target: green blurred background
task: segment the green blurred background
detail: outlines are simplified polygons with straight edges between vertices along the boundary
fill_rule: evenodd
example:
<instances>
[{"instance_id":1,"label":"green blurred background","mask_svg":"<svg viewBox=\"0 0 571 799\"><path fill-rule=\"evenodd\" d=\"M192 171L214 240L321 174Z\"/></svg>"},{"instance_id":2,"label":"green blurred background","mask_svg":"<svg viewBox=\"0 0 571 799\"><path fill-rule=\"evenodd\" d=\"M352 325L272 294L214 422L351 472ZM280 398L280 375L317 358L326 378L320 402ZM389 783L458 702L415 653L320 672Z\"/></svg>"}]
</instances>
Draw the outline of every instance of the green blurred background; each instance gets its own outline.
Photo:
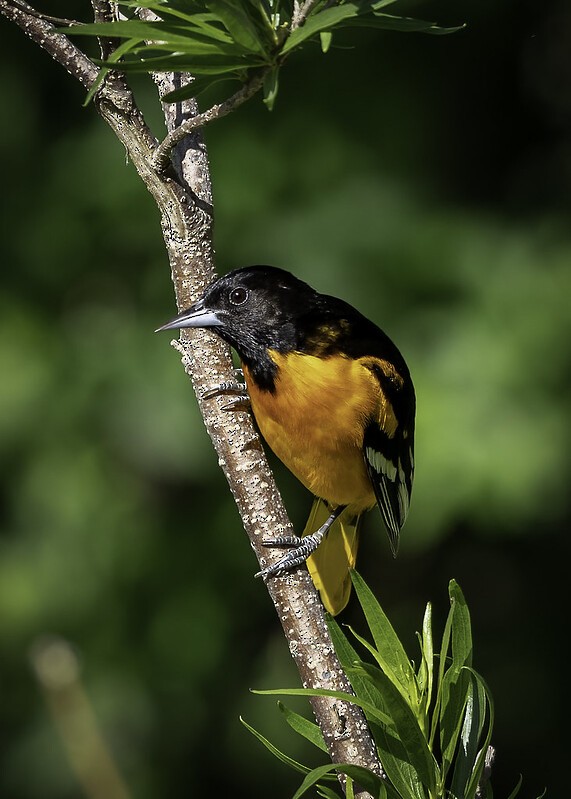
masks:
<instances>
[{"instance_id":1,"label":"green blurred background","mask_svg":"<svg viewBox=\"0 0 571 799\"><path fill-rule=\"evenodd\" d=\"M326 57L312 46L284 69L276 110L270 115L258 99L206 131L214 188L219 271L250 263L272 263L291 270L323 291L343 296L380 324L400 344L418 389L417 474L411 514L394 563L376 511L366 521L359 566L414 657L425 602L433 600L438 636L446 614L448 579L460 581L473 615L476 665L495 697L497 762L492 780L496 797L506 797L522 771L525 797L566 795L568 746L564 642L568 628L569 404L571 337L571 12L567 1L428 0L407 5L408 12L446 24L468 23L468 30L449 37L365 33L337 39ZM272 698L251 696L247 689L299 684L263 583L252 578L256 565L175 352L152 330L174 311L172 290L156 209L116 141L92 108L83 109L81 88L13 26L1 20L0 82L3 207L0 355L1 530L0 535L0 795L9 799L65 799L82 796L30 664L30 649L47 634L64 636L78 652L83 682L112 753L134 797L149 799L241 790L253 797L290 796L300 779L271 758L238 722L241 714L296 758L316 764L315 758L286 728ZM311 498L277 463L276 475L295 524L302 526ZM158 125L153 88L141 82L139 97ZM50 13L73 15L75 3L52 2ZM359 625L359 611L351 605L344 618Z\"/></svg>"}]
</instances>

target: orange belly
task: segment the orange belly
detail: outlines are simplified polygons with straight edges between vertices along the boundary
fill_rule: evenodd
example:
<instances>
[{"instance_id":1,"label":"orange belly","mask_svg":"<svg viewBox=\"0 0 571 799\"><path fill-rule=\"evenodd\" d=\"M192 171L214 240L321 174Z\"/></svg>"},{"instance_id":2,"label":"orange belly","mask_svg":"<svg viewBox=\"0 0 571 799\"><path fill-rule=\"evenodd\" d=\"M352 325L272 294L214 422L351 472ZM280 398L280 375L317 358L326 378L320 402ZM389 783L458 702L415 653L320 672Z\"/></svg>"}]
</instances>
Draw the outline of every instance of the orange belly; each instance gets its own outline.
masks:
<instances>
[{"instance_id":1,"label":"orange belly","mask_svg":"<svg viewBox=\"0 0 571 799\"><path fill-rule=\"evenodd\" d=\"M371 372L356 360L338 356L325 359L299 353L284 355L271 350L270 355L278 367L275 393L259 390L245 364L243 369L250 396L252 409L262 436L274 452L298 479L315 495L334 505L350 505L356 513L374 506L375 495L367 473L363 452L363 432L368 420L378 415L380 398L378 384ZM287 369L282 367L287 356Z\"/></svg>"}]
</instances>

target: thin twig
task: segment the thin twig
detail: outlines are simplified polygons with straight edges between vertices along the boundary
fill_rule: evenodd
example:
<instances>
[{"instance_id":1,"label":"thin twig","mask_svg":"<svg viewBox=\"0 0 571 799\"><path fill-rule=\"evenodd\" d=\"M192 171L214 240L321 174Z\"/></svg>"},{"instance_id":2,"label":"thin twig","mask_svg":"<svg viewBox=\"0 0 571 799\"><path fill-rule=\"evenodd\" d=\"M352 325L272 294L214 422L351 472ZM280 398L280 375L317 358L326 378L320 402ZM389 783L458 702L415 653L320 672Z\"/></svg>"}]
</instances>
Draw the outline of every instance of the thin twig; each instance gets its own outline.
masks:
<instances>
[{"instance_id":1,"label":"thin twig","mask_svg":"<svg viewBox=\"0 0 571 799\"><path fill-rule=\"evenodd\" d=\"M306 0L303 3L295 2L291 21L290 32L293 31L302 26L315 7L322 0Z\"/></svg>"},{"instance_id":2,"label":"thin twig","mask_svg":"<svg viewBox=\"0 0 571 799\"><path fill-rule=\"evenodd\" d=\"M262 86L268 69L260 69L233 95L222 102L211 107L206 111L188 119L169 133L156 149L153 155L153 165L159 174L164 174L170 162L170 154L173 148L184 139L184 137L203 126L230 113L252 97Z\"/></svg>"},{"instance_id":3,"label":"thin twig","mask_svg":"<svg viewBox=\"0 0 571 799\"><path fill-rule=\"evenodd\" d=\"M111 0L91 0L94 16L95 23L110 23L117 21L117 14L116 3ZM102 59L108 60L116 48L118 40L108 37L99 36L98 39L100 47ZM108 74L116 74L113 70Z\"/></svg>"},{"instance_id":4,"label":"thin twig","mask_svg":"<svg viewBox=\"0 0 571 799\"><path fill-rule=\"evenodd\" d=\"M52 16L38 11L22 0L11 0L12 5L33 16L56 25L71 26L78 26L84 24L80 21Z\"/></svg>"},{"instance_id":5,"label":"thin twig","mask_svg":"<svg viewBox=\"0 0 571 799\"><path fill-rule=\"evenodd\" d=\"M63 34L56 32L52 23L46 20L27 4L18 0L0 0L0 13L21 27L24 33L44 49L87 89L91 87L97 77L99 71L92 61Z\"/></svg>"}]
</instances>

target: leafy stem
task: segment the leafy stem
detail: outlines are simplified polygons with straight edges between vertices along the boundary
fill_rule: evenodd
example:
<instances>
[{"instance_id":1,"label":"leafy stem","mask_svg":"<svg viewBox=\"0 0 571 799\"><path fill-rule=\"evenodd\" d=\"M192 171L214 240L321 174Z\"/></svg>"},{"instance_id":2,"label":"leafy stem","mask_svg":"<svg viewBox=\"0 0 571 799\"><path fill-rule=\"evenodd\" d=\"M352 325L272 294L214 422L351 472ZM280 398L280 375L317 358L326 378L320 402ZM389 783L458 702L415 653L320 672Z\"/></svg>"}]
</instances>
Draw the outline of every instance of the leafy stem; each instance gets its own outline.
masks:
<instances>
[{"instance_id":1,"label":"leafy stem","mask_svg":"<svg viewBox=\"0 0 571 799\"><path fill-rule=\"evenodd\" d=\"M232 95L220 103L214 105L205 111L186 120L170 132L166 136L155 149L152 158L152 164L157 173L162 174L168 169L170 162L170 155L173 148L187 135L199 128L230 113L249 99L263 86L265 78L271 68L267 67L258 71Z\"/></svg>"}]
</instances>

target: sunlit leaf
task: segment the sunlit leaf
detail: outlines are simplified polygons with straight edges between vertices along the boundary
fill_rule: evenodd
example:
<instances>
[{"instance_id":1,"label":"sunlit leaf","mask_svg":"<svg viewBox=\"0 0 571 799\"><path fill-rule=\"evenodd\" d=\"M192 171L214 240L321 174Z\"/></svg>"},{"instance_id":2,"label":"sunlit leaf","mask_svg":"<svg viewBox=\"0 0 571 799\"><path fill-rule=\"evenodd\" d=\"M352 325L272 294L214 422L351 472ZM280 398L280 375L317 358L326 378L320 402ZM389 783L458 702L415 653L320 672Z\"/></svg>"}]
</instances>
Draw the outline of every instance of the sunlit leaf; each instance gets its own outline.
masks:
<instances>
[{"instance_id":1,"label":"sunlit leaf","mask_svg":"<svg viewBox=\"0 0 571 799\"><path fill-rule=\"evenodd\" d=\"M364 663L361 667L376 685L383 700L383 709L390 717L396 734L402 745L406 754L406 762L411 765L417 775L417 780L424 785L429 792L434 792L439 780L439 772L438 767L419 724L416 714L398 688L382 670Z\"/></svg>"},{"instance_id":2,"label":"sunlit leaf","mask_svg":"<svg viewBox=\"0 0 571 799\"><path fill-rule=\"evenodd\" d=\"M458 747L454 763L453 777L450 786L451 793L455 796L466 796L466 788L475 767L480 740L486 717L487 703L486 693L481 682L471 675L470 686L465 711L463 724Z\"/></svg>"},{"instance_id":3,"label":"sunlit leaf","mask_svg":"<svg viewBox=\"0 0 571 799\"><path fill-rule=\"evenodd\" d=\"M494 705L491 693L484 679L476 672L470 669L466 669L471 672L475 679L481 686L485 693L488 707L487 719L485 723L486 732L477 756L475 765L466 789L466 797L469 799L475 796L484 766L486 757L491 741L492 733L494 725Z\"/></svg>"},{"instance_id":4,"label":"sunlit leaf","mask_svg":"<svg viewBox=\"0 0 571 799\"><path fill-rule=\"evenodd\" d=\"M331 45L332 39L332 33L329 31L322 31L319 35L320 37L321 47L323 54L327 53Z\"/></svg>"},{"instance_id":5,"label":"sunlit leaf","mask_svg":"<svg viewBox=\"0 0 571 799\"><path fill-rule=\"evenodd\" d=\"M368 625L375 644L376 653L375 657L385 673L395 685L399 686L404 695L409 697L411 701L418 702L417 694L416 677L411 663L398 636L374 595L357 572L352 571L351 577Z\"/></svg>"},{"instance_id":6,"label":"sunlit leaf","mask_svg":"<svg viewBox=\"0 0 571 799\"><path fill-rule=\"evenodd\" d=\"M266 42L261 39L259 27L253 17L253 9L248 3L237 3L233 0L206 0L207 7L221 19L234 41L241 45L249 51L262 55L266 54Z\"/></svg>"},{"instance_id":7,"label":"sunlit leaf","mask_svg":"<svg viewBox=\"0 0 571 799\"><path fill-rule=\"evenodd\" d=\"M382 707L382 698L374 684L364 671L357 668L362 662L357 653L350 643L333 617L328 616L327 623L337 656L355 692L356 696L366 704L363 709L369 721L372 719L367 715L366 707L370 705L376 708Z\"/></svg>"},{"instance_id":8,"label":"sunlit leaf","mask_svg":"<svg viewBox=\"0 0 571 799\"><path fill-rule=\"evenodd\" d=\"M288 37L282 49L281 53L287 53L304 42L322 31L326 31L335 26L344 20L357 16L360 12L362 8L363 3L348 2L341 5L329 8L313 14L306 20L305 24L292 32Z\"/></svg>"},{"instance_id":9,"label":"sunlit leaf","mask_svg":"<svg viewBox=\"0 0 571 799\"><path fill-rule=\"evenodd\" d=\"M445 777L452 761L463 722L464 714L470 690L470 678L468 668L472 662L472 642L470 616L464 597L457 583L452 579L449 585L450 607L450 634L452 662L442 678L441 685L439 716L443 776Z\"/></svg>"},{"instance_id":10,"label":"sunlit leaf","mask_svg":"<svg viewBox=\"0 0 571 799\"><path fill-rule=\"evenodd\" d=\"M277 96L279 85L278 79L279 73L279 69L276 67L268 71L264 79L263 88L263 102L270 111L272 110Z\"/></svg>"},{"instance_id":11,"label":"sunlit leaf","mask_svg":"<svg viewBox=\"0 0 571 799\"><path fill-rule=\"evenodd\" d=\"M428 733L427 727L428 711L431 703L434 673L434 658L432 628L432 611L431 604L428 603L425 611L420 639L421 657L417 678L419 690L419 710L422 715L422 725L427 735Z\"/></svg>"}]
</instances>

